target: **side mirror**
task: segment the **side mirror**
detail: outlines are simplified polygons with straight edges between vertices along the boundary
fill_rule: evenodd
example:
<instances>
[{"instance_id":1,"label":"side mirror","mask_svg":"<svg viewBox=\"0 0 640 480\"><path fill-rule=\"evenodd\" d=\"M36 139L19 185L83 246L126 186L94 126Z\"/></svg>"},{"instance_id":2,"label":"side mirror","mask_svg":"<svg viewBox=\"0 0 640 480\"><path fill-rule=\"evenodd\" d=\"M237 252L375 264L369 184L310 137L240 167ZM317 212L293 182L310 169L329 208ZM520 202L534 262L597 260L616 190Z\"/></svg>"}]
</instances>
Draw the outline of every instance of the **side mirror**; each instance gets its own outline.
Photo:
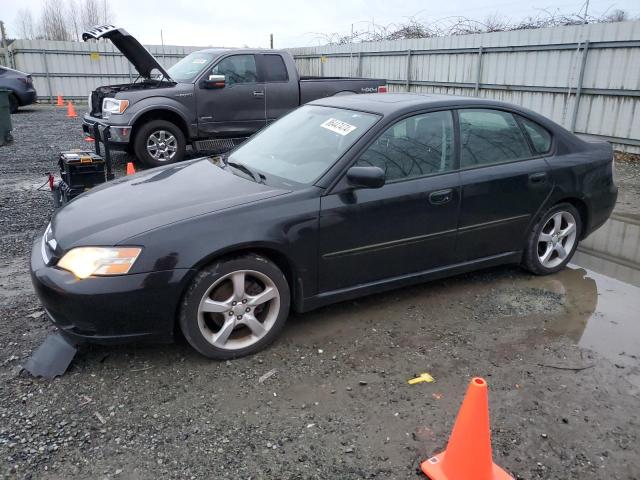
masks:
<instances>
[{"instance_id":1,"label":"side mirror","mask_svg":"<svg viewBox=\"0 0 640 480\"><path fill-rule=\"evenodd\" d=\"M346 174L348 182L352 187L361 188L381 188L385 183L385 173L381 168L372 166L354 166L349 169Z\"/></svg>"},{"instance_id":2,"label":"side mirror","mask_svg":"<svg viewBox=\"0 0 640 480\"><path fill-rule=\"evenodd\" d=\"M226 83L226 79L225 75L209 75L208 78L204 79L202 83L202 87L208 89L215 89L224 88Z\"/></svg>"}]
</instances>

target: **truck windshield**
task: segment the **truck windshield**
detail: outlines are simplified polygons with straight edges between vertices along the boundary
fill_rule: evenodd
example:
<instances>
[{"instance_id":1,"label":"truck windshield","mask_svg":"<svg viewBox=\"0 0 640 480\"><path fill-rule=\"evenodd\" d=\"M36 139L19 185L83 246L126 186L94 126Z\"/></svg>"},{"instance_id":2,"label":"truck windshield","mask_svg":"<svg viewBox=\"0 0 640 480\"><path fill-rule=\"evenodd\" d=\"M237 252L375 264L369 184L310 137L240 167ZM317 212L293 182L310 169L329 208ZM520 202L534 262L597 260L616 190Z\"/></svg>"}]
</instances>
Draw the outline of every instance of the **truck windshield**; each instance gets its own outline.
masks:
<instances>
[{"instance_id":1,"label":"truck windshield","mask_svg":"<svg viewBox=\"0 0 640 480\"><path fill-rule=\"evenodd\" d=\"M285 183L312 184L352 145L381 117L377 115L357 111L321 106L308 105L297 109L277 121L240 146L230 154L228 161L241 164L264 175L268 181L270 176L280 177Z\"/></svg>"},{"instance_id":2,"label":"truck windshield","mask_svg":"<svg viewBox=\"0 0 640 480\"><path fill-rule=\"evenodd\" d=\"M209 64L215 55L214 53L198 52L193 52L179 61L167 70L170 76L174 81L184 83L192 82L205 66Z\"/></svg>"}]
</instances>

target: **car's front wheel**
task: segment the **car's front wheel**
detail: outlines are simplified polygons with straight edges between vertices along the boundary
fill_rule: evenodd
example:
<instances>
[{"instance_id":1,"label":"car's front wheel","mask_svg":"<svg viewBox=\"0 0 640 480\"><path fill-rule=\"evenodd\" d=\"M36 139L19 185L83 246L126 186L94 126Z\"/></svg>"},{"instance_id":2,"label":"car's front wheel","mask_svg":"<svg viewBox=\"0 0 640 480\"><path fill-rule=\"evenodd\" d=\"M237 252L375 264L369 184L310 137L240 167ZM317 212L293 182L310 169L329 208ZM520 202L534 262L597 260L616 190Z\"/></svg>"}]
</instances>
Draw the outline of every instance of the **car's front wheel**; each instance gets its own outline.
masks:
<instances>
[{"instance_id":1,"label":"car's front wheel","mask_svg":"<svg viewBox=\"0 0 640 480\"><path fill-rule=\"evenodd\" d=\"M180 314L180 327L187 341L200 353L210 358L223 360L252 354L262 349L274 340L288 317L290 301L289 286L283 273L276 265L263 257L256 255L247 255L220 261L203 270L197 275L184 298Z\"/></svg>"},{"instance_id":2,"label":"car's front wheel","mask_svg":"<svg viewBox=\"0 0 640 480\"><path fill-rule=\"evenodd\" d=\"M568 203L561 203L556 205L544 214L529 235L523 261L525 268L535 274L542 275L554 273L562 269L571 259L578 245L582 227L580 214L574 206Z\"/></svg>"},{"instance_id":3,"label":"car's front wheel","mask_svg":"<svg viewBox=\"0 0 640 480\"><path fill-rule=\"evenodd\" d=\"M165 120L154 120L141 126L136 133L134 140L134 151L139 160L148 166L155 167L181 161L184 157L186 147L186 143L184 134L180 128L174 124Z\"/></svg>"}]
</instances>

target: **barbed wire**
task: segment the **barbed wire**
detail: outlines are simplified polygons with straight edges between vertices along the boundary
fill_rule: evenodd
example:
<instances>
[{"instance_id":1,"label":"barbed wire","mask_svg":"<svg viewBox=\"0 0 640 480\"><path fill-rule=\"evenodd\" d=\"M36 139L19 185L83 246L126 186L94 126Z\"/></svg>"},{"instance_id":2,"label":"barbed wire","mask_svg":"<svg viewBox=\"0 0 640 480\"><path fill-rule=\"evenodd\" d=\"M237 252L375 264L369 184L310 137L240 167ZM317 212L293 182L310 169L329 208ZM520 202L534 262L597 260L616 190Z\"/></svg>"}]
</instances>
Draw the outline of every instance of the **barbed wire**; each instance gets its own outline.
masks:
<instances>
[{"instance_id":1,"label":"barbed wire","mask_svg":"<svg viewBox=\"0 0 640 480\"><path fill-rule=\"evenodd\" d=\"M359 23L367 23L366 29L355 30L350 33L315 33L318 38L328 44L334 45L391 40L426 38L473 34L546 28L551 27L577 25L588 23L610 23L623 21L631 19L628 13L623 10L616 10L597 16L574 13L564 13L543 9L536 15L526 17L519 21L513 22L496 14L488 16L482 21L472 19L461 16L449 17L430 22L423 22L414 17L409 17L406 22L401 23L379 24L372 21Z\"/></svg>"}]
</instances>

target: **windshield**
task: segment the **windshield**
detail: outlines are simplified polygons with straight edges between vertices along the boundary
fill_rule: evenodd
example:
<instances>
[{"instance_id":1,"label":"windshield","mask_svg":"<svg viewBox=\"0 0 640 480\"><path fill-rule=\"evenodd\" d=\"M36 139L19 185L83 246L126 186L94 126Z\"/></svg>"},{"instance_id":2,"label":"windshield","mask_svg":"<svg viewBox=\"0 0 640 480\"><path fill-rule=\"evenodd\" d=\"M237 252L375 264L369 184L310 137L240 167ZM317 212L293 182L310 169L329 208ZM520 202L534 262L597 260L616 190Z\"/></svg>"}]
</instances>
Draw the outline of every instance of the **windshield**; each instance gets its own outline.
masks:
<instances>
[{"instance_id":1,"label":"windshield","mask_svg":"<svg viewBox=\"0 0 640 480\"><path fill-rule=\"evenodd\" d=\"M287 181L303 184L312 184L352 145L381 117L373 114L336 108L308 105L297 109L280 119L232 152L228 158L229 162L243 165L264 174L268 180L270 175L277 176Z\"/></svg>"},{"instance_id":2,"label":"windshield","mask_svg":"<svg viewBox=\"0 0 640 480\"><path fill-rule=\"evenodd\" d=\"M194 52L183 58L167 70L167 72L174 81L184 83L192 82L207 64L213 59L216 53Z\"/></svg>"}]
</instances>

